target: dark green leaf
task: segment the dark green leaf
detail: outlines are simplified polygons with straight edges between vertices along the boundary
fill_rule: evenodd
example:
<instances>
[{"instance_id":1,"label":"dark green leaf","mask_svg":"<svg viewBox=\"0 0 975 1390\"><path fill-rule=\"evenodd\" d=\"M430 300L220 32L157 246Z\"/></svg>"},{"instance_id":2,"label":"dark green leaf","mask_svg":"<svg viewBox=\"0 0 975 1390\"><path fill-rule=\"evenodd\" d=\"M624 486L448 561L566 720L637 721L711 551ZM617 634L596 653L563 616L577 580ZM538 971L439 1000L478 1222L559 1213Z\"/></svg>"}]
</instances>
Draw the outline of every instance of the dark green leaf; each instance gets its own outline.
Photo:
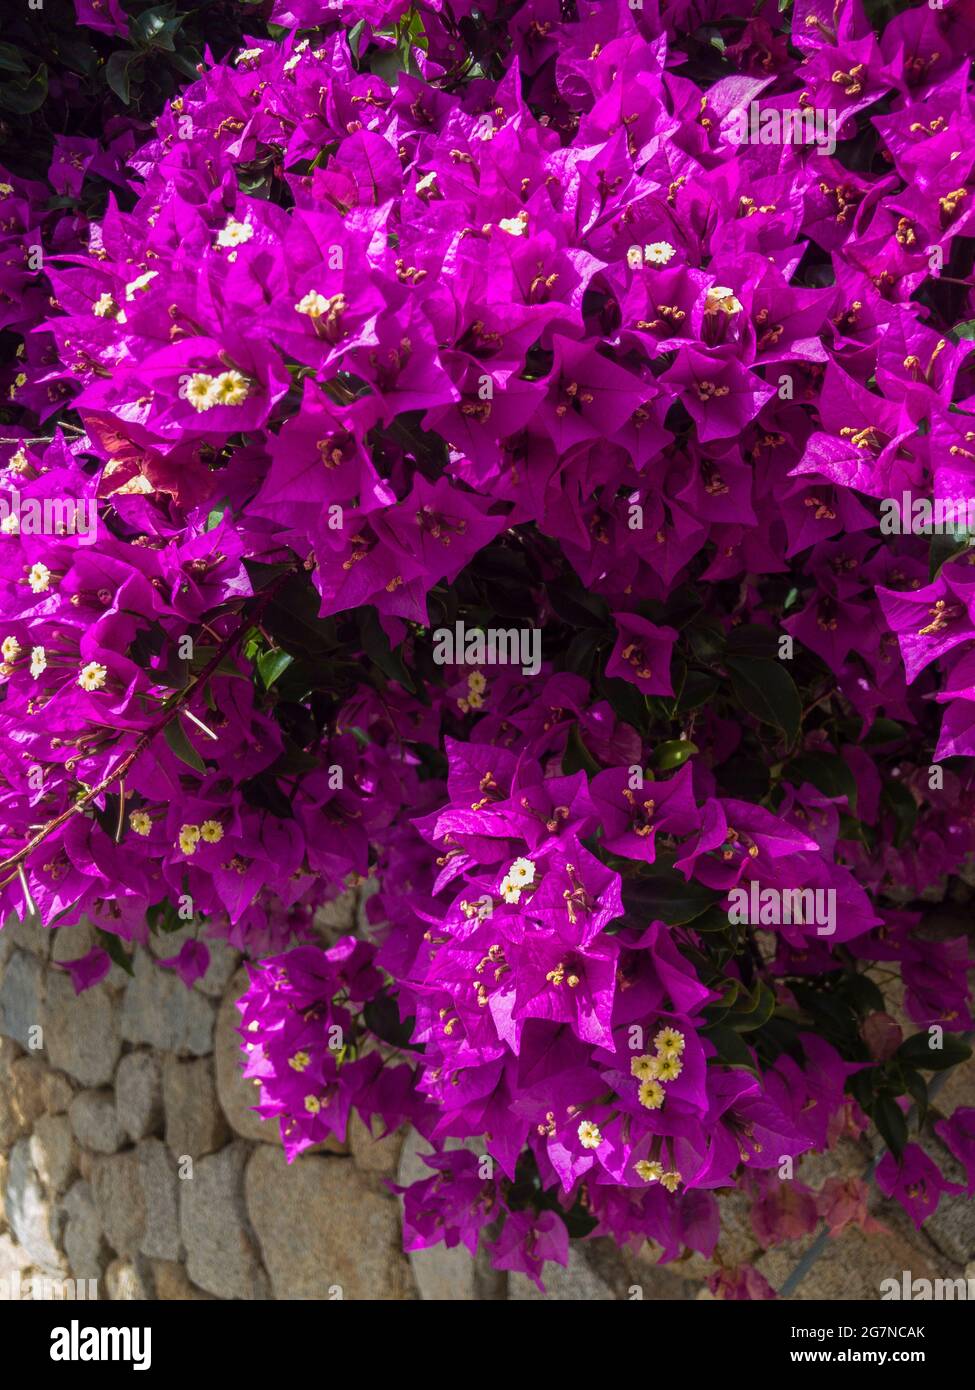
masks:
<instances>
[{"instance_id":1,"label":"dark green leaf","mask_svg":"<svg viewBox=\"0 0 975 1390\"><path fill-rule=\"evenodd\" d=\"M380 623L377 610L370 604L359 611L359 628L363 647L367 655L387 678L394 680L413 694L416 690L416 686L398 651L391 648L389 641Z\"/></svg>"},{"instance_id":2,"label":"dark green leaf","mask_svg":"<svg viewBox=\"0 0 975 1390\"><path fill-rule=\"evenodd\" d=\"M855 814L857 805L857 784L852 772L844 760L836 754L825 752L807 752L799 754L788 762L783 774L794 786L799 787L803 782L807 782L828 797L846 796L851 813Z\"/></svg>"},{"instance_id":3,"label":"dark green leaf","mask_svg":"<svg viewBox=\"0 0 975 1390\"><path fill-rule=\"evenodd\" d=\"M686 881L681 873L661 858L639 879L624 880L622 891L626 917L639 927L647 927L652 920L658 920L670 925L679 925L691 922L718 901L720 895L694 880Z\"/></svg>"},{"instance_id":4,"label":"dark green leaf","mask_svg":"<svg viewBox=\"0 0 975 1390\"><path fill-rule=\"evenodd\" d=\"M193 769L204 774L206 770L205 764L190 742L177 716L166 725L163 730L165 741L177 758Z\"/></svg>"},{"instance_id":5,"label":"dark green leaf","mask_svg":"<svg viewBox=\"0 0 975 1390\"><path fill-rule=\"evenodd\" d=\"M801 699L793 679L779 662L749 657L728 657L726 661L736 698L746 711L765 723L779 729L791 746L798 736L802 713Z\"/></svg>"},{"instance_id":6,"label":"dark green leaf","mask_svg":"<svg viewBox=\"0 0 975 1390\"><path fill-rule=\"evenodd\" d=\"M881 1136L895 1157L899 1159L908 1140L908 1133L906 1120L898 1103L892 1096L882 1092L875 1100L872 1111L872 1117Z\"/></svg>"},{"instance_id":7,"label":"dark green leaf","mask_svg":"<svg viewBox=\"0 0 975 1390\"><path fill-rule=\"evenodd\" d=\"M707 1037L717 1050L716 1061L727 1066L743 1068L758 1074L750 1048L738 1032L722 1023L701 1030L702 1036Z\"/></svg>"},{"instance_id":8,"label":"dark green leaf","mask_svg":"<svg viewBox=\"0 0 975 1390\"><path fill-rule=\"evenodd\" d=\"M111 54L105 67L105 75L107 84L126 106L130 103L131 68L138 56L130 51L119 50Z\"/></svg>"},{"instance_id":9,"label":"dark green leaf","mask_svg":"<svg viewBox=\"0 0 975 1390\"><path fill-rule=\"evenodd\" d=\"M0 84L0 107L17 115L27 115L38 111L46 99L48 91L48 67L42 63L30 78L21 78Z\"/></svg>"},{"instance_id":10,"label":"dark green leaf","mask_svg":"<svg viewBox=\"0 0 975 1390\"><path fill-rule=\"evenodd\" d=\"M894 1055L894 1060L916 1069L934 1071L943 1070L969 1060L973 1051L957 1034L945 1033L941 1038L941 1048L931 1047L931 1035L926 1031L905 1039Z\"/></svg>"},{"instance_id":11,"label":"dark green leaf","mask_svg":"<svg viewBox=\"0 0 975 1390\"><path fill-rule=\"evenodd\" d=\"M122 940L117 935L96 927L95 935L97 944L106 951L113 962L120 967L130 976L135 975L131 958L124 948Z\"/></svg>"}]
</instances>

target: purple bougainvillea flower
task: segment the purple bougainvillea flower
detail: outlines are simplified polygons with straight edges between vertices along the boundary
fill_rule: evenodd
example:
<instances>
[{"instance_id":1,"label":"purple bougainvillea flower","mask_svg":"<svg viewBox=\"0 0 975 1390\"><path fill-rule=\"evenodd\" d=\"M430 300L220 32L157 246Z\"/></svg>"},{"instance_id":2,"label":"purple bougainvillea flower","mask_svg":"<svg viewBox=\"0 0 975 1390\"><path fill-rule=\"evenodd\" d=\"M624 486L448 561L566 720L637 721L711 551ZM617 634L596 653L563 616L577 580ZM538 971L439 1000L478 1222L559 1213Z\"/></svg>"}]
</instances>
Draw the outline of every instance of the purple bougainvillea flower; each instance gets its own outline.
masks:
<instances>
[{"instance_id":1,"label":"purple bougainvillea flower","mask_svg":"<svg viewBox=\"0 0 975 1390\"><path fill-rule=\"evenodd\" d=\"M161 967L174 969L186 987L191 988L194 983L206 974L210 961L210 952L204 943L193 940L185 942L176 956L167 958L160 958L159 963Z\"/></svg>"},{"instance_id":2,"label":"purple bougainvillea flower","mask_svg":"<svg viewBox=\"0 0 975 1390\"><path fill-rule=\"evenodd\" d=\"M660 627L632 613L620 613L616 615L617 639L607 666L607 675L620 677L633 683L644 694L673 695L670 677L670 661L673 644L677 636L676 631L668 627Z\"/></svg>"},{"instance_id":3,"label":"purple bougainvillea flower","mask_svg":"<svg viewBox=\"0 0 975 1390\"><path fill-rule=\"evenodd\" d=\"M76 995L81 993L97 984L107 976L111 967L111 959L107 951L100 947L95 947L84 956L72 961L58 963L70 976Z\"/></svg>"},{"instance_id":4,"label":"purple bougainvillea flower","mask_svg":"<svg viewBox=\"0 0 975 1390\"><path fill-rule=\"evenodd\" d=\"M882 1158L876 1171L877 1184L884 1195L898 1201L918 1229L937 1209L942 1193L954 1194L964 1191L964 1187L945 1180L935 1162L916 1143L908 1143L899 1161L889 1152Z\"/></svg>"}]
</instances>

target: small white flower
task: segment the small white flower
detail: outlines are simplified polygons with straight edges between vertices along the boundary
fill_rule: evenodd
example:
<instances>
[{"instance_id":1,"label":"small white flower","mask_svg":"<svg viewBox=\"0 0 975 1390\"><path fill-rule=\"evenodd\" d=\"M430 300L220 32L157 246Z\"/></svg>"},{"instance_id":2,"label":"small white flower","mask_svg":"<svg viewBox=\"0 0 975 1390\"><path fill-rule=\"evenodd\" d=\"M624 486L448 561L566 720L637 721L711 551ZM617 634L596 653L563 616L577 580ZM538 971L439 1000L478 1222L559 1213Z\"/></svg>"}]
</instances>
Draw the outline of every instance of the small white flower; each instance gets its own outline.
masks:
<instances>
[{"instance_id":1,"label":"small white flower","mask_svg":"<svg viewBox=\"0 0 975 1390\"><path fill-rule=\"evenodd\" d=\"M651 264L663 266L667 265L676 254L676 249L669 243L665 241L648 244L644 249L644 256L646 261Z\"/></svg>"},{"instance_id":2,"label":"small white flower","mask_svg":"<svg viewBox=\"0 0 975 1390\"><path fill-rule=\"evenodd\" d=\"M35 646L31 651L31 656L30 673L33 679L38 679L47 668L47 662L45 648L42 646Z\"/></svg>"},{"instance_id":3,"label":"small white flower","mask_svg":"<svg viewBox=\"0 0 975 1390\"><path fill-rule=\"evenodd\" d=\"M239 246L250 240L254 235L254 226L249 222L230 218L218 234L216 240L216 244L223 248Z\"/></svg>"},{"instance_id":4,"label":"small white flower","mask_svg":"<svg viewBox=\"0 0 975 1390\"><path fill-rule=\"evenodd\" d=\"M16 661L20 655L22 650L19 641L13 636L6 636L0 644L0 654L5 663L12 663Z\"/></svg>"},{"instance_id":5,"label":"small white flower","mask_svg":"<svg viewBox=\"0 0 975 1390\"><path fill-rule=\"evenodd\" d=\"M215 380L210 374L198 372L191 375L186 384L186 399L194 409L201 413L209 409L216 403L215 392Z\"/></svg>"},{"instance_id":6,"label":"small white flower","mask_svg":"<svg viewBox=\"0 0 975 1390\"><path fill-rule=\"evenodd\" d=\"M535 879L535 866L533 861L528 858L522 857L515 860L507 871L507 877L511 882L524 888L531 886Z\"/></svg>"},{"instance_id":7,"label":"small white flower","mask_svg":"<svg viewBox=\"0 0 975 1390\"><path fill-rule=\"evenodd\" d=\"M47 592L50 588L52 575L48 567L41 562L36 562L28 573L28 582L31 589L35 594Z\"/></svg>"},{"instance_id":8,"label":"small white flower","mask_svg":"<svg viewBox=\"0 0 975 1390\"><path fill-rule=\"evenodd\" d=\"M213 382L212 391L214 403L234 406L242 404L248 395L249 389L247 380L239 371L230 370L220 374Z\"/></svg>"},{"instance_id":9,"label":"small white flower","mask_svg":"<svg viewBox=\"0 0 975 1390\"><path fill-rule=\"evenodd\" d=\"M499 892L504 901L510 904L516 904L520 901L521 895L521 888L511 882L512 881L505 875L499 887Z\"/></svg>"},{"instance_id":10,"label":"small white flower","mask_svg":"<svg viewBox=\"0 0 975 1390\"><path fill-rule=\"evenodd\" d=\"M103 688L107 678L107 668L102 664L95 662L90 662L83 667L79 673L77 682L84 690L91 692Z\"/></svg>"},{"instance_id":11,"label":"small white flower","mask_svg":"<svg viewBox=\"0 0 975 1390\"><path fill-rule=\"evenodd\" d=\"M602 1142L602 1136L598 1127L590 1121L582 1121L578 1128L578 1137L583 1147L587 1149L597 1149Z\"/></svg>"},{"instance_id":12,"label":"small white flower","mask_svg":"<svg viewBox=\"0 0 975 1390\"><path fill-rule=\"evenodd\" d=\"M201 830L199 826L191 824L183 824L180 829L178 839L179 847L184 854L189 855L194 854L201 835Z\"/></svg>"},{"instance_id":13,"label":"small white flower","mask_svg":"<svg viewBox=\"0 0 975 1390\"><path fill-rule=\"evenodd\" d=\"M713 286L707 293L705 311L708 315L722 312L729 316L742 310L743 306L730 287L722 286Z\"/></svg>"}]
</instances>

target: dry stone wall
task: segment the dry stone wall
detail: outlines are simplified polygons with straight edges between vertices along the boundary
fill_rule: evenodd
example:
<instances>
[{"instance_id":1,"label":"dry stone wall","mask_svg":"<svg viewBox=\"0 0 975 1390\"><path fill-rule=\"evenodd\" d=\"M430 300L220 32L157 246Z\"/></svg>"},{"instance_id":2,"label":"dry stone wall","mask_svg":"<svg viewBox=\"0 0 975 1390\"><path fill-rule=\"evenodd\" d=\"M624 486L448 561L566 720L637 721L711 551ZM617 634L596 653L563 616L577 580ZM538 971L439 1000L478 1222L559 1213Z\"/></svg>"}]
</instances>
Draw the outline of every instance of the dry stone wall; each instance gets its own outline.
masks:
<instances>
[{"instance_id":1,"label":"dry stone wall","mask_svg":"<svg viewBox=\"0 0 975 1390\"><path fill-rule=\"evenodd\" d=\"M111 1300L179 1299L536 1300L543 1297L527 1278L492 1271L482 1257L472 1262L463 1248L402 1253L400 1205L385 1180L407 1182L430 1175L419 1155L427 1146L411 1134L375 1140L354 1116L346 1143L331 1142L287 1165L273 1124L265 1126L252 1111L254 1088L239 1072L236 1001L247 983L240 953L212 942L210 969L191 990L151 958L179 951L180 934L136 950L132 978L116 966L103 983L77 997L60 963L83 956L93 943L85 926L49 931L12 922L0 934L0 1295L41 1296L70 1278L77 1294ZM911 1270L915 1278L975 1277L975 1204L956 1197L918 1235L890 1204L876 1203L888 1234L867 1239L855 1232L831 1242L797 1292L798 1298L876 1299L881 1280ZM705 1278L715 1266L697 1257L661 1268L649 1251L632 1256L599 1239L573 1246L569 1268L552 1273L545 1298L576 1300L706 1298ZM813 1238L761 1253L739 1194L723 1197L724 1227L719 1253L726 1263L753 1260L774 1286L780 1286ZM863 1172L871 1153L851 1143L836 1158L811 1160L800 1176L814 1184L833 1171ZM331 907L321 923L326 938L352 928L362 905L352 893ZM975 1104L975 1078L971 1067L948 1082L941 1105Z\"/></svg>"}]
</instances>

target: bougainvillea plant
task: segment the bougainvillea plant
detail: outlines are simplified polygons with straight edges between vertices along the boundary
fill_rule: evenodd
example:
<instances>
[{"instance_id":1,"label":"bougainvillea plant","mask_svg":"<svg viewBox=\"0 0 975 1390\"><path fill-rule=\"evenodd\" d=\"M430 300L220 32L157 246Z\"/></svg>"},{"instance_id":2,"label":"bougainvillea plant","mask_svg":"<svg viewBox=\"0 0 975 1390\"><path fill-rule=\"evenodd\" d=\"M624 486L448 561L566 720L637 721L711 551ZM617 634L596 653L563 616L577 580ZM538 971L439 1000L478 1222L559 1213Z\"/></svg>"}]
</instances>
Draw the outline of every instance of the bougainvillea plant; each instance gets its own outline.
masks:
<instances>
[{"instance_id":1,"label":"bougainvillea plant","mask_svg":"<svg viewBox=\"0 0 975 1390\"><path fill-rule=\"evenodd\" d=\"M430 1177L404 1189L406 1244L484 1245L496 1267L540 1277L577 1236L653 1245L663 1260L716 1249L720 1191L744 1189L764 1244L814 1226L876 1228L856 1179L809 1191L796 1181L800 1157L869 1130L879 1134L878 1185L921 1223L946 1191L927 1108L930 1075L967 1059L971 1017L964 907L975 836L975 362L975 127L970 80L975 24L966 4L863 7L859 0L760 2L742 19L740 0L276 1L259 9L268 26L221 62L212 53L152 123L56 144L47 181L11 175L2 183L2 326L17 346L3 382L0 769L2 909L53 926L90 918L101 943L71 970L83 989L150 933L199 921L199 937L166 962L192 984L221 935L250 954L251 987L240 1003L244 1069L291 1158L361 1116L378 1134L408 1123L428 1142ZM357 933L324 943L313 927L322 906L353 885L367 901ZM975 1191L975 1114L962 1108L936 1126ZM713 1286L725 1298L771 1294L756 1270L720 1269ZM78 199L88 177L119 181L96 217ZM103 35L116 0L77 0Z\"/></svg>"}]
</instances>

